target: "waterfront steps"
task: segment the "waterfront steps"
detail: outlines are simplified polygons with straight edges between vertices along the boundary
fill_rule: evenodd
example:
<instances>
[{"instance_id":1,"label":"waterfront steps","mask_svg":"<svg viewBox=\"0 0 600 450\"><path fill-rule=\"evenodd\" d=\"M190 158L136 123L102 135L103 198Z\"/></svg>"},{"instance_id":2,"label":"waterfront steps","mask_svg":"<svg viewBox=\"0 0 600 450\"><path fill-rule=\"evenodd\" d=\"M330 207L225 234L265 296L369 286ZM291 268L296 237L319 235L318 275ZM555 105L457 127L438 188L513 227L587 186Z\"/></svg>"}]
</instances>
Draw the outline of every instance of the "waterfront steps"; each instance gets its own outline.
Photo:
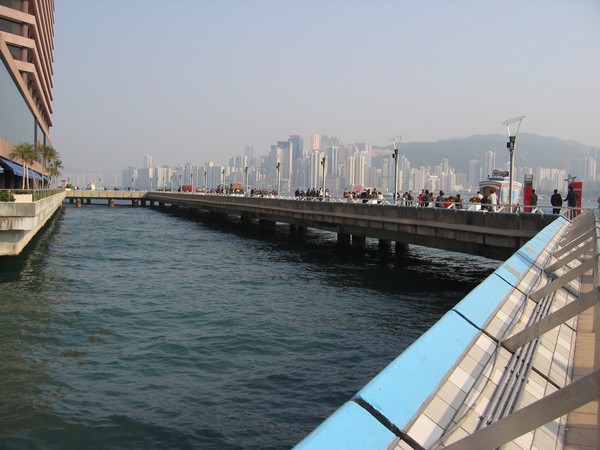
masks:
<instances>
[{"instance_id":1,"label":"waterfront steps","mask_svg":"<svg viewBox=\"0 0 600 450\"><path fill-rule=\"evenodd\" d=\"M600 378L593 362L576 360L579 315L598 302L598 227L592 214L583 214L572 222L562 217L547 226L528 242L352 398L296 446L298 450L329 448L362 449L482 449L500 447L511 449L595 448L597 405L594 401L600 391ZM572 419L586 425L581 434L577 431L567 432L567 415L570 411ZM587 366L583 373L575 364Z\"/></svg>"}]
</instances>

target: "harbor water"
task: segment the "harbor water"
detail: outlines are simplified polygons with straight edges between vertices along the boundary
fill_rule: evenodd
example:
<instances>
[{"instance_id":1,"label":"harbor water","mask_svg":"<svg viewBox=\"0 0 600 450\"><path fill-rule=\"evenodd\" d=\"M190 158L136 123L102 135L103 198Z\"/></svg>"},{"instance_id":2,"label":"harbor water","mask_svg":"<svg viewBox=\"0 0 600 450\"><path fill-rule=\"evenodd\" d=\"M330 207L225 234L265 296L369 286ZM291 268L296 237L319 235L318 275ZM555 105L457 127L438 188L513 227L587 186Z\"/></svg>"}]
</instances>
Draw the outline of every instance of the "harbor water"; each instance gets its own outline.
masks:
<instances>
[{"instance_id":1,"label":"harbor water","mask_svg":"<svg viewBox=\"0 0 600 450\"><path fill-rule=\"evenodd\" d=\"M126 206L86 205L79 209L67 203L20 256L0 258L0 449L126 448L169 449L277 449L292 447L346 401L498 266L498 261L411 245L408 254L380 253L376 241L368 241L365 251L338 248L335 234L310 229L305 233L293 234L282 224L269 234L236 222L214 222L176 212Z\"/></svg>"}]
</instances>

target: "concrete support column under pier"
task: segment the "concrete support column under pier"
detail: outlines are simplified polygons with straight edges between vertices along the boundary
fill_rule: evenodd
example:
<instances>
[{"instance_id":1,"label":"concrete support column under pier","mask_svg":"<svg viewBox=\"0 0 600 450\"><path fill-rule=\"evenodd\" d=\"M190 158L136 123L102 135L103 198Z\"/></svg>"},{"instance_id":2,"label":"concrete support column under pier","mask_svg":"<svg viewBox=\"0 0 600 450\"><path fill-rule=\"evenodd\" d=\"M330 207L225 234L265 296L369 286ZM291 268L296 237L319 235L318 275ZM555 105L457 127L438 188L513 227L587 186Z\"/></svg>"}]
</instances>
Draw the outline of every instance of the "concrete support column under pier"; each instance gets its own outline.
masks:
<instances>
[{"instance_id":1,"label":"concrete support column under pier","mask_svg":"<svg viewBox=\"0 0 600 450\"><path fill-rule=\"evenodd\" d=\"M109 208L113 208L115 207L115 203L114 199L109 199L108 202L108 206Z\"/></svg>"},{"instance_id":2,"label":"concrete support column under pier","mask_svg":"<svg viewBox=\"0 0 600 450\"><path fill-rule=\"evenodd\" d=\"M75 203L77 208L81 208L82 206L82 199L79 199L79 198L75 200Z\"/></svg>"},{"instance_id":3,"label":"concrete support column under pier","mask_svg":"<svg viewBox=\"0 0 600 450\"><path fill-rule=\"evenodd\" d=\"M358 248L364 248L366 243L366 237L364 236L352 235L352 246Z\"/></svg>"},{"instance_id":4,"label":"concrete support column under pier","mask_svg":"<svg viewBox=\"0 0 600 450\"><path fill-rule=\"evenodd\" d=\"M132 202L132 207L134 207L134 208L139 206L139 201L137 199L133 199Z\"/></svg>"},{"instance_id":5,"label":"concrete support column under pier","mask_svg":"<svg viewBox=\"0 0 600 450\"><path fill-rule=\"evenodd\" d=\"M379 250L382 251L389 251L391 248L391 241L382 239L379 239L379 244L378 242Z\"/></svg>"},{"instance_id":6,"label":"concrete support column under pier","mask_svg":"<svg viewBox=\"0 0 600 450\"><path fill-rule=\"evenodd\" d=\"M398 254L407 254L409 250L409 244L401 242L396 241L395 244L395 253Z\"/></svg>"},{"instance_id":7,"label":"concrete support column under pier","mask_svg":"<svg viewBox=\"0 0 600 450\"><path fill-rule=\"evenodd\" d=\"M267 220L263 219L259 219L259 227L261 230L270 231L274 231L275 229L276 222L274 221Z\"/></svg>"},{"instance_id":8,"label":"concrete support column under pier","mask_svg":"<svg viewBox=\"0 0 600 450\"><path fill-rule=\"evenodd\" d=\"M339 233L338 232L337 237L338 244L345 246L350 246L351 242L351 234Z\"/></svg>"}]
</instances>

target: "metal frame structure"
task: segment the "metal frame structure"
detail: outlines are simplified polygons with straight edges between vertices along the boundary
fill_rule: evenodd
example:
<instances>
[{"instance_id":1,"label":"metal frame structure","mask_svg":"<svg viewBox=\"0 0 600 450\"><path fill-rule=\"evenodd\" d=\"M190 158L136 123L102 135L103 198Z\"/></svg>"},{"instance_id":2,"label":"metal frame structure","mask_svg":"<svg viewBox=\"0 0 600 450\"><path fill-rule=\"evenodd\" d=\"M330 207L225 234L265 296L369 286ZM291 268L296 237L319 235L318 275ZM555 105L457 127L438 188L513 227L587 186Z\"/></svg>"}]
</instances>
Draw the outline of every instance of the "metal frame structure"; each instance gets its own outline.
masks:
<instances>
[{"instance_id":1,"label":"metal frame structure","mask_svg":"<svg viewBox=\"0 0 600 450\"><path fill-rule=\"evenodd\" d=\"M558 260L543 270L553 278L551 282L529 294L528 298L537 303L563 288L569 289L568 284L575 279L582 277L590 278L591 282L581 284L586 291L580 293L578 298L519 332L503 340L502 347L513 352L534 341L547 332L593 306L595 324L600 323L600 228L592 211L576 217L559 245L560 249L552 254ZM513 412L491 423L468 436L444 447L447 450L464 450L476 448L496 448L542 426L551 421L600 398L600 334L595 327L595 348L593 368L590 373L521 409ZM596 419L596 442L600 444L600 427L598 421L599 413Z\"/></svg>"}]
</instances>

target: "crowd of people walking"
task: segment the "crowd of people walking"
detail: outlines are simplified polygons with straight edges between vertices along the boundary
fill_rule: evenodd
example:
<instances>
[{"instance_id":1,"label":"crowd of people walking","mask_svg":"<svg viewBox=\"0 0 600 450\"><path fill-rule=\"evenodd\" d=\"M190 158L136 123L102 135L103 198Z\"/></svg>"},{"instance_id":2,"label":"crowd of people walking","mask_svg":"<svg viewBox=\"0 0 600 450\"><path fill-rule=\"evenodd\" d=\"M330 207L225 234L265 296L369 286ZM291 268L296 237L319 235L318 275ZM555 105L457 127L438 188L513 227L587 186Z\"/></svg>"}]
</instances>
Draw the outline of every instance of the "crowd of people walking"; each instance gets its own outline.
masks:
<instances>
[{"instance_id":1,"label":"crowd of people walking","mask_svg":"<svg viewBox=\"0 0 600 450\"><path fill-rule=\"evenodd\" d=\"M402 206L430 207L452 209L473 209L493 212L501 210L501 204L498 190L491 188L485 188L486 195L479 191L474 195L465 200L460 194L448 195L441 189L436 196L430 189L422 189L419 194L415 194L411 191L407 191L402 194L398 192L395 197L395 203ZM556 188L550 198L553 214L559 214L564 210L563 205L566 201L568 217L574 217L579 198L571 185L564 199ZM345 189L342 196L346 201L379 204L384 203L385 199L382 193L375 189ZM293 195L299 199L317 199L332 198L329 189L316 188L304 189L297 188ZM542 211L538 203L539 199L535 189L531 189L528 200L525 205L516 205L521 211L521 206L525 207L524 211L533 213ZM253 190L252 194L264 194L264 192ZM278 195L273 190L269 195ZM600 196L598 202L600 211Z\"/></svg>"}]
</instances>

